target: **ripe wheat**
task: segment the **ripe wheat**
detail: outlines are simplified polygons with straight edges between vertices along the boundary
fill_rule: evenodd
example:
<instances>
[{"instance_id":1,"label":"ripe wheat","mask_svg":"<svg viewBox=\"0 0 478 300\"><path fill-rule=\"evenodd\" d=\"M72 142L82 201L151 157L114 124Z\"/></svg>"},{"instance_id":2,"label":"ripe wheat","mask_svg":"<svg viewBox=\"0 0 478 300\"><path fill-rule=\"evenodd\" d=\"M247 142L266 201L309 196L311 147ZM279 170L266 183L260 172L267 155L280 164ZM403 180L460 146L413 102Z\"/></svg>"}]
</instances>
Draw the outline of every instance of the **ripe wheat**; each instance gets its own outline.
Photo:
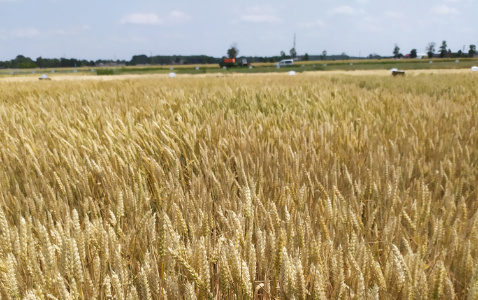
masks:
<instances>
[{"instance_id":1,"label":"ripe wheat","mask_svg":"<svg viewBox=\"0 0 478 300\"><path fill-rule=\"evenodd\" d=\"M178 77L173 80L144 78L104 81L16 83L0 82L0 298L27 299L208 299L293 299L476 299L478 293L478 196L476 186L478 171L478 115L476 78L468 74L440 75L420 75L410 78L303 74L299 76L265 75L222 77Z\"/></svg>"}]
</instances>

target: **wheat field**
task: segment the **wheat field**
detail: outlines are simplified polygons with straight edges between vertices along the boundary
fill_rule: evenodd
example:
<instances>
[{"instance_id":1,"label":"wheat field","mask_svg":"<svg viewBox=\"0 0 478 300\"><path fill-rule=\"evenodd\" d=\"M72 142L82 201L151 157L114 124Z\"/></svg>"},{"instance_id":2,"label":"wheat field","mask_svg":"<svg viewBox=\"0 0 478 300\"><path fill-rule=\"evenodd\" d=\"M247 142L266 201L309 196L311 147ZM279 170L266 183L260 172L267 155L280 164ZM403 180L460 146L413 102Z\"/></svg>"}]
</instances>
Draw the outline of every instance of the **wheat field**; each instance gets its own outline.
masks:
<instances>
[{"instance_id":1,"label":"wheat field","mask_svg":"<svg viewBox=\"0 0 478 300\"><path fill-rule=\"evenodd\" d=\"M2 299L478 299L478 101L477 77L470 74L423 74L412 77L327 75L303 74L294 77L283 75L260 75L225 77L140 78L102 81L0 82L0 295Z\"/></svg>"}]
</instances>

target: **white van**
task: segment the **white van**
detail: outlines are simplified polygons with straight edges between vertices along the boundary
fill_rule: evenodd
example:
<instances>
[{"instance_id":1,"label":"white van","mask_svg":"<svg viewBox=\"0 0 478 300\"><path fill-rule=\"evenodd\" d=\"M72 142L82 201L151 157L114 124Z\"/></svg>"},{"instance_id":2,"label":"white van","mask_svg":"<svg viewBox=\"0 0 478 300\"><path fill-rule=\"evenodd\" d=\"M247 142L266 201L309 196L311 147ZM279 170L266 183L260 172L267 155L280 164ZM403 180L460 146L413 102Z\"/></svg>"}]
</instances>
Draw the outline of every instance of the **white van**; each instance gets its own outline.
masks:
<instances>
[{"instance_id":1,"label":"white van","mask_svg":"<svg viewBox=\"0 0 478 300\"><path fill-rule=\"evenodd\" d=\"M282 66L292 66L294 62L293 59L284 59L286 60L282 60L275 65L279 67Z\"/></svg>"}]
</instances>

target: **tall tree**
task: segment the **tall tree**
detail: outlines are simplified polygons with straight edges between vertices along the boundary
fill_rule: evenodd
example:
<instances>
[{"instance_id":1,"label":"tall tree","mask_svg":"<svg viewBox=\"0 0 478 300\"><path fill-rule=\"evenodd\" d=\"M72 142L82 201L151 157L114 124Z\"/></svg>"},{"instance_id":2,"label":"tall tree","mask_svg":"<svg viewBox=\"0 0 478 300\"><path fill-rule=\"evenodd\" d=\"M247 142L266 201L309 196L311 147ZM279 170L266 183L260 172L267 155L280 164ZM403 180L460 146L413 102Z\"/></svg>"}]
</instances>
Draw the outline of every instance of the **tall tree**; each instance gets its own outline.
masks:
<instances>
[{"instance_id":1,"label":"tall tree","mask_svg":"<svg viewBox=\"0 0 478 300\"><path fill-rule=\"evenodd\" d=\"M227 50L227 54L229 58L236 58L238 55L239 51L236 44L234 42L234 44L230 46L232 47Z\"/></svg>"},{"instance_id":2,"label":"tall tree","mask_svg":"<svg viewBox=\"0 0 478 300\"><path fill-rule=\"evenodd\" d=\"M12 62L11 64L13 68L36 68L37 66L32 60L31 58L23 56L24 55L17 55L17 56L14 60L10 61Z\"/></svg>"},{"instance_id":3,"label":"tall tree","mask_svg":"<svg viewBox=\"0 0 478 300\"><path fill-rule=\"evenodd\" d=\"M393 52L394 58L399 58L400 56L400 49L397 44L395 44Z\"/></svg>"},{"instance_id":4,"label":"tall tree","mask_svg":"<svg viewBox=\"0 0 478 300\"><path fill-rule=\"evenodd\" d=\"M416 49L412 49L410 53L410 58L416 58L417 56L417 50Z\"/></svg>"},{"instance_id":5,"label":"tall tree","mask_svg":"<svg viewBox=\"0 0 478 300\"><path fill-rule=\"evenodd\" d=\"M426 50L429 58L432 58L435 51L435 45L437 45L433 42L431 42L427 45Z\"/></svg>"},{"instance_id":6,"label":"tall tree","mask_svg":"<svg viewBox=\"0 0 478 300\"><path fill-rule=\"evenodd\" d=\"M305 53L304 58L302 58L306 61L310 60L309 59L309 57L308 53Z\"/></svg>"},{"instance_id":7,"label":"tall tree","mask_svg":"<svg viewBox=\"0 0 478 300\"><path fill-rule=\"evenodd\" d=\"M447 44L445 40L443 40L441 45L439 49L441 59L442 58L444 58L446 56L447 52Z\"/></svg>"},{"instance_id":8,"label":"tall tree","mask_svg":"<svg viewBox=\"0 0 478 300\"><path fill-rule=\"evenodd\" d=\"M46 66L46 64L43 58L41 56L36 59L36 63L38 67L42 68Z\"/></svg>"},{"instance_id":9,"label":"tall tree","mask_svg":"<svg viewBox=\"0 0 478 300\"><path fill-rule=\"evenodd\" d=\"M141 55L136 55L132 57L131 62L132 65L143 64L148 64L150 60L149 61L149 57L143 54Z\"/></svg>"},{"instance_id":10,"label":"tall tree","mask_svg":"<svg viewBox=\"0 0 478 300\"><path fill-rule=\"evenodd\" d=\"M323 50L322 53L322 60L326 60L325 59L327 55L327 51L325 50Z\"/></svg>"},{"instance_id":11,"label":"tall tree","mask_svg":"<svg viewBox=\"0 0 478 300\"><path fill-rule=\"evenodd\" d=\"M293 49L290 49L290 54L292 58L296 58L297 54L297 53L295 48L291 48Z\"/></svg>"},{"instance_id":12,"label":"tall tree","mask_svg":"<svg viewBox=\"0 0 478 300\"><path fill-rule=\"evenodd\" d=\"M280 54L281 58L284 59L286 58L286 55L284 51L281 51Z\"/></svg>"},{"instance_id":13,"label":"tall tree","mask_svg":"<svg viewBox=\"0 0 478 300\"><path fill-rule=\"evenodd\" d=\"M468 52L471 57L473 57L477 52L476 47L477 46L472 44L469 46L469 50Z\"/></svg>"}]
</instances>

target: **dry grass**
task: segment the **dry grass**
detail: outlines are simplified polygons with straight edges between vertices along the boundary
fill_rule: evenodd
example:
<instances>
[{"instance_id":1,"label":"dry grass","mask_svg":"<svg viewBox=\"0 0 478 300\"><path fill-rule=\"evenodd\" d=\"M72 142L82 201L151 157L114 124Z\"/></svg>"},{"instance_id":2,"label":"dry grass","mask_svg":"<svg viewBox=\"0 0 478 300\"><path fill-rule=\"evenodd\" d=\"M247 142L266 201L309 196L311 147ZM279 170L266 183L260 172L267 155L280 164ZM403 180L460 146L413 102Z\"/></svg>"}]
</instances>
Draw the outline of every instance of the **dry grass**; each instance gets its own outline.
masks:
<instances>
[{"instance_id":1,"label":"dry grass","mask_svg":"<svg viewBox=\"0 0 478 300\"><path fill-rule=\"evenodd\" d=\"M478 117L476 78L469 74L420 75L402 78L339 75L309 76L252 76L216 77L144 78L105 81L21 82L0 83L0 293L4 299L166 299L252 299L475 299L478 295L478 206L476 186L478 171Z\"/></svg>"}]
</instances>

